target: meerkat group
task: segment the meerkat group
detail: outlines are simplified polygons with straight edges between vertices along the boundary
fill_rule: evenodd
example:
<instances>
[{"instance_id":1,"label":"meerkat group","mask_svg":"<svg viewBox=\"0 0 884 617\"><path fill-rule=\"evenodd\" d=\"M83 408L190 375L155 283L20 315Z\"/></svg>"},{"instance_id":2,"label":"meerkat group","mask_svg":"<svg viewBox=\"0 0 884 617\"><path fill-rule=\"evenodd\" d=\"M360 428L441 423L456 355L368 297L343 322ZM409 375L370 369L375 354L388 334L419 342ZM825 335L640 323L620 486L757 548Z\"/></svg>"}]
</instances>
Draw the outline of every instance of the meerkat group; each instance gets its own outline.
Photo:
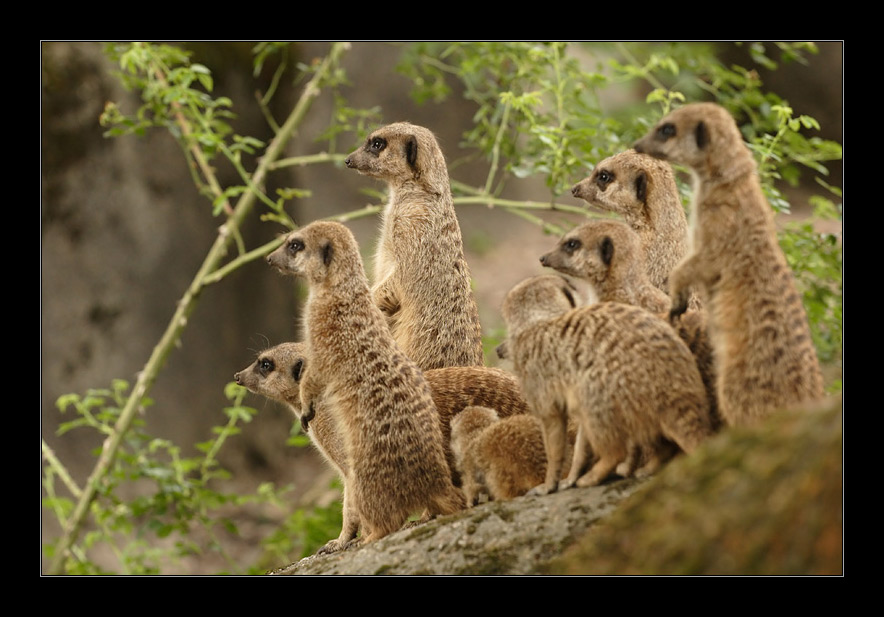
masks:
<instances>
[{"instance_id":1,"label":"meerkat group","mask_svg":"<svg viewBox=\"0 0 884 617\"><path fill-rule=\"evenodd\" d=\"M323 554L373 542L403 527L413 514L422 522L481 503L601 484L613 476L649 476L679 451L688 455L722 427L756 423L776 409L821 398L822 382L805 315L775 235L769 206L763 199L754 163L730 115L717 105L687 105L666 117L631 149L603 160L571 190L575 198L620 216L623 221L593 220L567 233L539 260L558 274L534 276L508 291L500 310L508 331L498 353L512 363L512 372L484 366L480 324L443 153L432 131L403 121L376 129L346 160L346 167L386 183L388 195L374 257L374 279L370 284L353 234L343 224L318 221L291 232L266 261L277 271L305 279L309 289L303 312L304 340L270 347L234 379L255 393L288 405L309 438L342 479L344 519L340 535L319 550ZM685 165L696 175L689 226L669 162ZM589 302L567 277L590 285Z\"/></svg>"}]
</instances>

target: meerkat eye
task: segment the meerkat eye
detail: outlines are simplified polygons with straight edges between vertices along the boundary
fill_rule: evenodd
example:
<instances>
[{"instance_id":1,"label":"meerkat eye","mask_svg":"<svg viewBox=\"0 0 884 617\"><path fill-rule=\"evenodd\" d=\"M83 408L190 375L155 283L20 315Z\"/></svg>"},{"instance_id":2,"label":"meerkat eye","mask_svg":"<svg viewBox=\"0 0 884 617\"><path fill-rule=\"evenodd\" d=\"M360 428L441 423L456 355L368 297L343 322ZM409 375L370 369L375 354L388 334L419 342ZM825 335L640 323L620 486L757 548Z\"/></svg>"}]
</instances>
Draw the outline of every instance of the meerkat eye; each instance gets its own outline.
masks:
<instances>
[{"instance_id":1,"label":"meerkat eye","mask_svg":"<svg viewBox=\"0 0 884 617\"><path fill-rule=\"evenodd\" d=\"M258 360L258 366L260 371L265 375L273 371L275 368L274 362L268 358L262 358Z\"/></svg>"},{"instance_id":2,"label":"meerkat eye","mask_svg":"<svg viewBox=\"0 0 884 617\"><path fill-rule=\"evenodd\" d=\"M375 137L370 141L369 148L371 152L378 153L383 150L386 146L386 142L383 138Z\"/></svg>"},{"instance_id":3,"label":"meerkat eye","mask_svg":"<svg viewBox=\"0 0 884 617\"><path fill-rule=\"evenodd\" d=\"M670 139L676 135L676 126L671 123L667 123L660 126L657 130L656 135L659 140L664 141Z\"/></svg>"},{"instance_id":4,"label":"meerkat eye","mask_svg":"<svg viewBox=\"0 0 884 617\"><path fill-rule=\"evenodd\" d=\"M295 364L292 369L292 376L295 381L298 382L301 380L303 369L304 364L303 360L299 360Z\"/></svg>"},{"instance_id":5,"label":"meerkat eye","mask_svg":"<svg viewBox=\"0 0 884 617\"><path fill-rule=\"evenodd\" d=\"M570 254L581 248L582 244L580 240L575 238L571 238L564 241L563 245L563 249Z\"/></svg>"},{"instance_id":6,"label":"meerkat eye","mask_svg":"<svg viewBox=\"0 0 884 617\"><path fill-rule=\"evenodd\" d=\"M606 170L600 170L596 176L596 182L599 187L603 190L614 180L614 174Z\"/></svg>"},{"instance_id":7,"label":"meerkat eye","mask_svg":"<svg viewBox=\"0 0 884 617\"><path fill-rule=\"evenodd\" d=\"M304 250L305 247L303 242L299 239L296 238L291 240L288 244L288 249L291 254L295 254L300 251Z\"/></svg>"}]
</instances>

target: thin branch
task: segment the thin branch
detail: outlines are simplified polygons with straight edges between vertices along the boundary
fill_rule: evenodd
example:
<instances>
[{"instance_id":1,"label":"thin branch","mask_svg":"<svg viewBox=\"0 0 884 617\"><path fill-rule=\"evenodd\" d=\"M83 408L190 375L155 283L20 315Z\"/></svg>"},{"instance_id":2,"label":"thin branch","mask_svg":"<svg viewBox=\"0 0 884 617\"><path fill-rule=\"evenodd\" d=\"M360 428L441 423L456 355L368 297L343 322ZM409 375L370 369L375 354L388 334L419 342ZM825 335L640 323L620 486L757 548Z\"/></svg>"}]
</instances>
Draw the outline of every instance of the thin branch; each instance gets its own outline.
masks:
<instances>
[{"instance_id":1,"label":"thin branch","mask_svg":"<svg viewBox=\"0 0 884 617\"><path fill-rule=\"evenodd\" d=\"M284 158L271 164L270 169L274 170L285 167L292 166L305 166L309 164L332 162L343 162L347 159L347 154L339 154L323 152L315 154Z\"/></svg>"},{"instance_id":2,"label":"thin branch","mask_svg":"<svg viewBox=\"0 0 884 617\"><path fill-rule=\"evenodd\" d=\"M41 439L41 448L43 457L53 470L59 477L74 497L78 498L82 495L82 491L77 485L72 478L65 467L57 457L54 452L45 441Z\"/></svg>"}]
</instances>

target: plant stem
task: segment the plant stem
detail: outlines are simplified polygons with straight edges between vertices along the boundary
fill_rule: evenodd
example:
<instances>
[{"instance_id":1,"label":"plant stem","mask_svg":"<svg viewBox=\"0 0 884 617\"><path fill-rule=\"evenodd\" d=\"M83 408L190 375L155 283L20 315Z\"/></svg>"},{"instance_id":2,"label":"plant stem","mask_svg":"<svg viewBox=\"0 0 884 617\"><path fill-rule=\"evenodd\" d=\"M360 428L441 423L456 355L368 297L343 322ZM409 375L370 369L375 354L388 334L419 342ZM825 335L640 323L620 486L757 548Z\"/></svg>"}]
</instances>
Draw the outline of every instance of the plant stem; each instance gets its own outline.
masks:
<instances>
[{"instance_id":1,"label":"plant stem","mask_svg":"<svg viewBox=\"0 0 884 617\"><path fill-rule=\"evenodd\" d=\"M206 279L218 266L226 254L234 234L253 207L256 197L254 193L250 191L243 194L230 214L227 221L219 230L218 236L184 296L179 300L177 308L167 328L138 377L116 424L114 432L104 442L101 454L59 542L49 574L58 574L68 551L76 540L80 530L89 510L89 506L96 496L99 484L109 468L119 448L123 437L129 429L143 398L151 388L167 356L175 346L191 314L195 308ZM284 145L294 136L308 109L320 91L320 84L343 52L349 49L349 43L335 43L327 56L306 87L293 111L269 145L252 177L252 182L256 187L262 184L269 170L270 163L278 158L283 151Z\"/></svg>"}]
</instances>

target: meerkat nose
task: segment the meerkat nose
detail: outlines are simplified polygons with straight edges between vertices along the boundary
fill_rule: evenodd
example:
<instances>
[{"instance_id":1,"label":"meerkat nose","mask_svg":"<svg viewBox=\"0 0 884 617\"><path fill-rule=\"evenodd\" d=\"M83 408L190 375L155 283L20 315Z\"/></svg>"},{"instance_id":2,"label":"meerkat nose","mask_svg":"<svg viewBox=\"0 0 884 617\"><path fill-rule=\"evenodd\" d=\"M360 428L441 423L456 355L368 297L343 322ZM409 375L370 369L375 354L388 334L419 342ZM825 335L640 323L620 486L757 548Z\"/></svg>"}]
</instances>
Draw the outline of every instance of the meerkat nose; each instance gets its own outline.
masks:
<instances>
[{"instance_id":1,"label":"meerkat nose","mask_svg":"<svg viewBox=\"0 0 884 617\"><path fill-rule=\"evenodd\" d=\"M576 184L572 187L571 192L574 197L578 197L579 189L579 184Z\"/></svg>"},{"instance_id":2,"label":"meerkat nose","mask_svg":"<svg viewBox=\"0 0 884 617\"><path fill-rule=\"evenodd\" d=\"M548 256L546 255L542 255L539 259L540 263L544 266L547 266Z\"/></svg>"},{"instance_id":3,"label":"meerkat nose","mask_svg":"<svg viewBox=\"0 0 884 617\"><path fill-rule=\"evenodd\" d=\"M352 159L348 158L345 160L345 164L348 168L351 167L351 160Z\"/></svg>"}]
</instances>

